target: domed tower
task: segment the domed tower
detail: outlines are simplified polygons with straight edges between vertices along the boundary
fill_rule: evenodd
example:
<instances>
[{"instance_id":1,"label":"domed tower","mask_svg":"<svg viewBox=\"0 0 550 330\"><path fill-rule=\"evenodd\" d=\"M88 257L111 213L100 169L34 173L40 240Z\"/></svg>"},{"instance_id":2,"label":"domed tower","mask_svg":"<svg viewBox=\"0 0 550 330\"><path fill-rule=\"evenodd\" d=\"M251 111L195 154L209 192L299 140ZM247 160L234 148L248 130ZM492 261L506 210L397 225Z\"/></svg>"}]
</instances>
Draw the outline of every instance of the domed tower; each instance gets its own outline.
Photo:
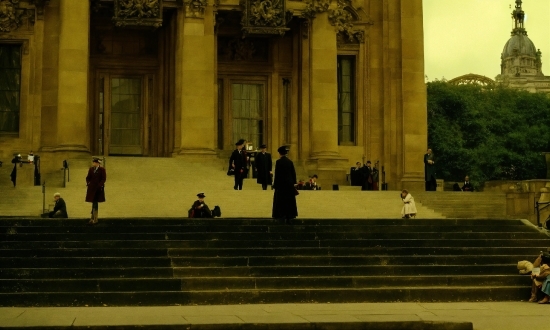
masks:
<instances>
[{"instance_id":1,"label":"domed tower","mask_svg":"<svg viewBox=\"0 0 550 330\"><path fill-rule=\"evenodd\" d=\"M524 25L525 13L522 9L522 0L516 0L515 10L511 13L515 23L515 26L511 33L511 36L505 45L501 57L501 75L511 77L544 76L541 70L542 65L541 58L541 52L535 48L534 44L528 37Z\"/></svg>"}]
</instances>

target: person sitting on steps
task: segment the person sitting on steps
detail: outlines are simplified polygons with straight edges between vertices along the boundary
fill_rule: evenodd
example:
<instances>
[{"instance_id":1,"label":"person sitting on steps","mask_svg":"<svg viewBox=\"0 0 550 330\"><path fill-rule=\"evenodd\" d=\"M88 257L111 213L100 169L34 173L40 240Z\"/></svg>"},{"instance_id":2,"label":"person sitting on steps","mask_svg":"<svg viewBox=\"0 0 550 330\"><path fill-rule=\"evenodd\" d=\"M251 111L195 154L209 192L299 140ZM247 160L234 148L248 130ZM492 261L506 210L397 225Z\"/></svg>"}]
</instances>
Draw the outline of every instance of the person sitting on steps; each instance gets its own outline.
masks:
<instances>
[{"instance_id":1,"label":"person sitting on steps","mask_svg":"<svg viewBox=\"0 0 550 330\"><path fill-rule=\"evenodd\" d=\"M189 218L212 218L221 216L221 211L219 206L215 206L211 211L207 204L204 203L205 194L202 192L196 195L199 199L194 202L191 208L188 212Z\"/></svg>"},{"instance_id":2,"label":"person sitting on steps","mask_svg":"<svg viewBox=\"0 0 550 330\"><path fill-rule=\"evenodd\" d=\"M531 275L532 283L531 298L530 296L529 302L537 302L538 298L538 293L541 292L545 295L538 303L541 304L548 304L550 301L550 282L548 276L550 273L550 254L544 253L541 250L541 254L537 258L533 264L533 270ZM539 267L538 271L534 270Z\"/></svg>"},{"instance_id":3,"label":"person sitting on steps","mask_svg":"<svg viewBox=\"0 0 550 330\"><path fill-rule=\"evenodd\" d=\"M415 204L414 199L410 193L405 189L403 189L401 193L401 198L404 204L403 208L402 209L402 218L407 218L415 217L417 212L417 210Z\"/></svg>"}]
</instances>

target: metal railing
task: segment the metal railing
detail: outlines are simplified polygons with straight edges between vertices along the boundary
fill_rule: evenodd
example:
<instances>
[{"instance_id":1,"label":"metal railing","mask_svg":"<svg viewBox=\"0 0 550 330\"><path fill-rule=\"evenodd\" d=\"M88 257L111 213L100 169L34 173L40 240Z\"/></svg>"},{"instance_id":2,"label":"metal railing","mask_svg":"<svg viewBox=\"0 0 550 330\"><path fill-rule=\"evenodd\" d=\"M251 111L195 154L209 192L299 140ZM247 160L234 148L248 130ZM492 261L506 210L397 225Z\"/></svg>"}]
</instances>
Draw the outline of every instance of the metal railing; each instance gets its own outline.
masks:
<instances>
[{"instance_id":1,"label":"metal railing","mask_svg":"<svg viewBox=\"0 0 550 330\"><path fill-rule=\"evenodd\" d=\"M549 207L550 206L550 202L542 202L536 201L535 204L535 208L537 216L537 224L540 229L542 226L541 222L540 221L540 211L545 209ZM549 220L550 219L550 215L546 218L545 222ZM544 205L541 207L539 206Z\"/></svg>"}]
</instances>

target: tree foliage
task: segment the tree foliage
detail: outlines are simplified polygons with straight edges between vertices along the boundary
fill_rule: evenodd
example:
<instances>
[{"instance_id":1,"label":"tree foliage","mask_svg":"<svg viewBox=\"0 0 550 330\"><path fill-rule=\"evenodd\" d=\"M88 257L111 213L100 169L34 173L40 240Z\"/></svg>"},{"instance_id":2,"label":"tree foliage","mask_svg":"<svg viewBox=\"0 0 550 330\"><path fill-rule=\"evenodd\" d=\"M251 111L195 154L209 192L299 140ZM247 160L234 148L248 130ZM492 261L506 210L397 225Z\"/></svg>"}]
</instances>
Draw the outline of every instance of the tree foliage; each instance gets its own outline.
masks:
<instances>
[{"instance_id":1,"label":"tree foliage","mask_svg":"<svg viewBox=\"0 0 550 330\"><path fill-rule=\"evenodd\" d=\"M436 158L437 176L447 181L462 181L465 175L469 175L473 184L480 185L489 180L522 180L546 177L546 163L542 152L550 151L550 98L544 94L520 91L499 86L489 88L476 85L454 85L441 81L427 82L428 104L428 141Z\"/></svg>"}]
</instances>

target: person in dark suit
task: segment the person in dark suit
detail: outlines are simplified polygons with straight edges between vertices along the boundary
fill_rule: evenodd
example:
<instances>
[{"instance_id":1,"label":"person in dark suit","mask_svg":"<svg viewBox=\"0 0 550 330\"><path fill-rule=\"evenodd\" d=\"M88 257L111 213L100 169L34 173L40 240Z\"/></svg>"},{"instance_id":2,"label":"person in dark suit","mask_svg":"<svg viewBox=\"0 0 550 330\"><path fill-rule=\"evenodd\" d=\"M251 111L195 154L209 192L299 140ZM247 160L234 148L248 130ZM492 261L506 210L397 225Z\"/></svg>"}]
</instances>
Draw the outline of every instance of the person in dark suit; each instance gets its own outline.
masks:
<instances>
[{"instance_id":1,"label":"person in dark suit","mask_svg":"<svg viewBox=\"0 0 550 330\"><path fill-rule=\"evenodd\" d=\"M461 189L462 191L469 192L473 192L474 190L474 188L469 179L469 178L468 174L465 178L464 184L463 185Z\"/></svg>"},{"instance_id":2,"label":"person in dark suit","mask_svg":"<svg viewBox=\"0 0 550 330\"><path fill-rule=\"evenodd\" d=\"M322 189L318 186L317 181L318 177L315 173L305 185L303 189L306 190L318 190Z\"/></svg>"},{"instance_id":3,"label":"person in dark suit","mask_svg":"<svg viewBox=\"0 0 550 330\"><path fill-rule=\"evenodd\" d=\"M49 212L49 218L68 218L68 215L65 201L60 197L60 193L56 192L54 195L55 205L53 211Z\"/></svg>"},{"instance_id":4,"label":"person in dark suit","mask_svg":"<svg viewBox=\"0 0 550 330\"><path fill-rule=\"evenodd\" d=\"M266 152L267 148L265 144L260 145L261 152L257 153L255 157L255 163L254 163L257 173L257 183L262 185L262 189L265 190L267 189L267 186L272 184L272 159L271 154Z\"/></svg>"},{"instance_id":5,"label":"person in dark suit","mask_svg":"<svg viewBox=\"0 0 550 330\"><path fill-rule=\"evenodd\" d=\"M292 161L286 157L288 150L284 145L277 150L280 158L276 161L273 186L274 190L273 206L272 211L272 217L276 219L284 219L286 224L291 224L292 219L296 218L298 214L296 200L296 191L295 187L296 181L296 172Z\"/></svg>"},{"instance_id":6,"label":"person in dark suit","mask_svg":"<svg viewBox=\"0 0 550 330\"><path fill-rule=\"evenodd\" d=\"M426 191L436 191L437 184L436 177L434 155L431 149L429 148L424 156L425 172L425 181Z\"/></svg>"},{"instance_id":7,"label":"person in dark suit","mask_svg":"<svg viewBox=\"0 0 550 330\"><path fill-rule=\"evenodd\" d=\"M362 180L363 176L361 162L356 162L356 166L350 168L350 176L351 186L362 186Z\"/></svg>"},{"instance_id":8,"label":"person in dark suit","mask_svg":"<svg viewBox=\"0 0 550 330\"><path fill-rule=\"evenodd\" d=\"M221 216L221 211L219 206L215 206L212 211L204 201L205 195L203 192L196 195L199 199L194 202L189 212L189 218L213 218L217 216Z\"/></svg>"},{"instance_id":9,"label":"person in dark suit","mask_svg":"<svg viewBox=\"0 0 550 330\"><path fill-rule=\"evenodd\" d=\"M89 224L93 225L98 223L98 203L105 202L104 186L106 179L106 170L100 166L100 161L98 158L94 158L92 164L89 170L86 178L87 186L86 202L92 203L91 219L89 222Z\"/></svg>"},{"instance_id":10,"label":"person in dark suit","mask_svg":"<svg viewBox=\"0 0 550 330\"><path fill-rule=\"evenodd\" d=\"M246 156L244 151L242 150L245 140L241 139L236 143L236 148L231 155L229 162L229 168L233 169L235 178L234 190L242 190L243 180L246 174L246 164L245 160Z\"/></svg>"},{"instance_id":11,"label":"person in dark suit","mask_svg":"<svg viewBox=\"0 0 550 330\"><path fill-rule=\"evenodd\" d=\"M362 190L373 190L373 175L372 177L373 171L372 166L370 160L369 160L362 169L363 177L362 176L363 181L362 186Z\"/></svg>"}]
</instances>

